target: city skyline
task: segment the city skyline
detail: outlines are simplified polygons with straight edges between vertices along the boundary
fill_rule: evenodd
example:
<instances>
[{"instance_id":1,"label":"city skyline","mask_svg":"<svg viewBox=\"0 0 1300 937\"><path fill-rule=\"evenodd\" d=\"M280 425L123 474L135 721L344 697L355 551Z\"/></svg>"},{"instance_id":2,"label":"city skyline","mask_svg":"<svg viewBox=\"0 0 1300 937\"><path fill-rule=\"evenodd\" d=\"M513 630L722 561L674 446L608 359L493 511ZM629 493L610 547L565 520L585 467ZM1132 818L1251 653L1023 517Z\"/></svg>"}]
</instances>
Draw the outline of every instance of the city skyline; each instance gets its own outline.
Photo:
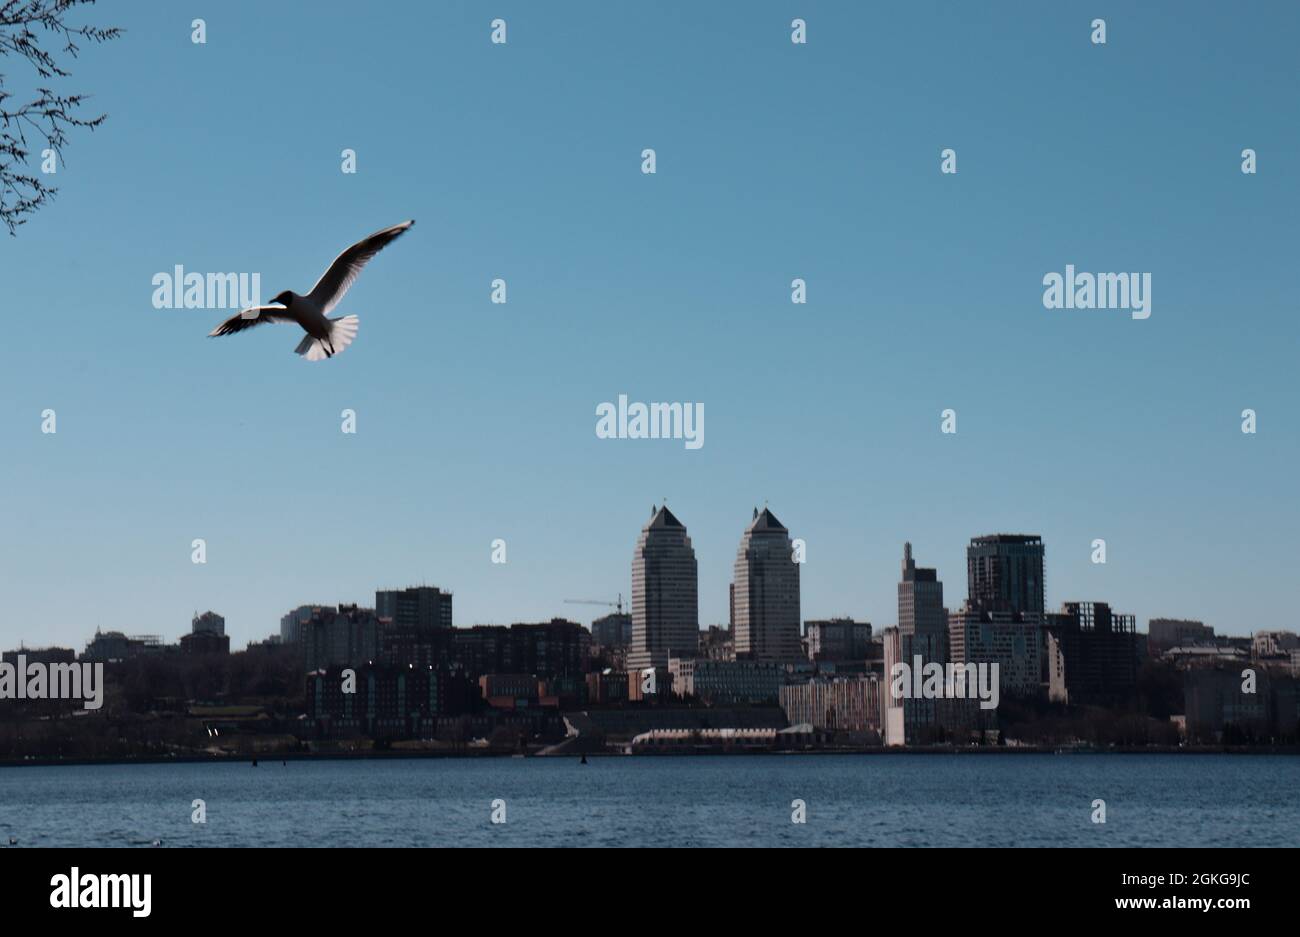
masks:
<instances>
[{"instance_id":1,"label":"city skyline","mask_svg":"<svg viewBox=\"0 0 1300 937\"><path fill-rule=\"evenodd\" d=\"M936 634L946 643L951 619L967 609L985 611L996 608L1011 612L1020 609L996 605L978 597L972 602L971 591L979 593L987 586L987 570L977 569L976 556L987 552L991 543L1031 544L1040 572L1046 569L1045 540L1037 535L996 533L970 535L963 550L966 558L966 595L959 600L951 593L945 598L942 578L937 569L919 567L914 559L912 542L904 540L901 573L894 581L896 601L894 617L875 620L843 610L823 616L803 612L804 595L797 570L802 566L785 547L793 542L789 531L765 505L762 511L754 507L750 521L742 530L741 545L732 562L728 601L735 603L734 587L751 552L750 543L755 532L776 538L765 544L755 541L761 548L758 563L771 567L778 554L789 555L794 572L792 577L794 620L802 638L806 622L862 620L880 632L887 628L897 628L903 635ZM567 609L530 618L499 618L469 622L454 620L452 600L457 591L444 584L425 581L398 587L390 585L372 588L373 603L353 597L295 604L268 619L272 626L240 640L246 645L284 634L287 621L301 619L314 608L366 608L402 627L431 626L464 628L554 620L572 621L590 629L592 623L610 615L609 611L591 613L584 622ZM684 576L690 579L686 605L670 595L671 615L667 635L692 603L698 608L698 565L688 527L664 505L655 504L633 551L631 600L622 606L633 623L645 608L637 583L637 568L646 562L647 546L658 564L680 552L689 569L681 566L665 578L660 564L650 576L655 584L656 604L662 599L666 582L679 589ZM1074 604L1098 602L1114 609L1122 606L1098 594L1058 599L1050 597L1032 602L1027 612L1040 618ZM199 630L199 622L212 618L219 622L219 632L225 634L226 618L216 606L201 612L196 608L191 613L191 628ZM755 653L740 639L741 657L787 659L795 645L784 646L782 651ZM94 634L117 632L130 635L162 636L170 632L95 626ZM13 647L79 646L79 640L38 642L19 639ZM736 628L736 621L711 622L696 614L696 632L704 633L711 627ZM666 652L653 658L660 667L666 663L672 642L667 637L655 639L650 643ZM630 649L644 645L645 618L632 626ZM1153 615L1148 620L1186 619L1200 623L1205 617ZM1205 622L1221 637L1237 636L1210 621ZM1040 597L1045 594L1045 576L1040 575L1033 585ZM606 604L612 609L617 603L565 600L557 604ZM775 607L782 614L789 610L779 592ZM649 613L652 620L663 614L658 605ZM1284 624L1247 632L1278 630ZM645 667L649 661L630 662L630 666ZM652 534L661 537L656 548ZM733 639L744 637L733 630ZM734 604L728 617L735 616ZM664 628L661 620L654 628Z\"/></svg>"}]
</instances>

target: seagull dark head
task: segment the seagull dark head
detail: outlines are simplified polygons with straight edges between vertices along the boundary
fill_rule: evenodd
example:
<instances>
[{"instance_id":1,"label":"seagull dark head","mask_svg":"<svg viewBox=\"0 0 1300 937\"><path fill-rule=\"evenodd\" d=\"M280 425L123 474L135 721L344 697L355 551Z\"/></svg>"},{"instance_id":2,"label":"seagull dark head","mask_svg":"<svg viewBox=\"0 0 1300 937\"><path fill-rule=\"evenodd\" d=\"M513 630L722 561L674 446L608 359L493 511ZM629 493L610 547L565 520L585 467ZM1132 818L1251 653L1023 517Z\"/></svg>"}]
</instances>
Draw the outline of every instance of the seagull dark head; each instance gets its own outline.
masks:
<instances>
[{"instance_id":1,"label":"seagull dark head","mask_svg":"<svg viewBox=\"0 0 1300 937\"><path fill-rule=\"evenodd\" d=\"M283 291L271 300L274 303L288 307L291 303L293 296L292 291Z\"/></svg>"}]
</instances>

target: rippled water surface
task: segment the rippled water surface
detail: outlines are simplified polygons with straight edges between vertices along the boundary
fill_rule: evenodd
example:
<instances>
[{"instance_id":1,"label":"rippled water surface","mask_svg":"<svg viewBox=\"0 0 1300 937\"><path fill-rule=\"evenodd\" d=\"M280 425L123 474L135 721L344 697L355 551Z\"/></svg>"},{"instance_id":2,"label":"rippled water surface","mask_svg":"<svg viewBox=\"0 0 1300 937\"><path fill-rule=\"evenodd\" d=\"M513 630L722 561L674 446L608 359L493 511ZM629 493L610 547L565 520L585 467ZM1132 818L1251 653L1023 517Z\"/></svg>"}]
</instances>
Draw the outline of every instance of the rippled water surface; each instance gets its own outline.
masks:
<instances>
[{"instance_id":1,"label":"rippled water surface","mask_svg":"<svg viewBox=\"0 0 1300 937\"><path fill-rule=\"evenodd\" d=\"M456 846L460 845L777 846L1097 845L1104 846L1300 846L1300 757L1203 755L994 755L900 755L599 757L582 766L576 759L435 759L235 763L0 768L0 845L13 837L18 845L205 846ZM807 824L791 823L792 800L806 803ZM194 799L206 802L207 824L191 823ZM1106 801L1106 824L1090 822L1096 798ZM491 824L492 801L504 800L506 823Z\"/></svg>"}]
</instances>

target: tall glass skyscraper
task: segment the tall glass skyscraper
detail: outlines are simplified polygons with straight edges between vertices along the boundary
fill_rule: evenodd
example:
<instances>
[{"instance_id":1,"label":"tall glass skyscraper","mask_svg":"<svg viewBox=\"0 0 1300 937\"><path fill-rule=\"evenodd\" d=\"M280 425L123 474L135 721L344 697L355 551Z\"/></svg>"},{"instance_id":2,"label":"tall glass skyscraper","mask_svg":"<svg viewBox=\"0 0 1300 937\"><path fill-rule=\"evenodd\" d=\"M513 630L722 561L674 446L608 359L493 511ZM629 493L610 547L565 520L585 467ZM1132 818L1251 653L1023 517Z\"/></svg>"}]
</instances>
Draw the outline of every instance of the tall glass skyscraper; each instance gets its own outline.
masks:
<instances>
[{"instance_id":1,"label":"tall glass skyscraper","mask_svg":"<svg viewBox=\"0 0 1300 937\"><path fill-rule=\"evenodd\" d=\"M685 527L665 506L652 509L650 520L642 530L635 549L632 567L632 647L628 656L628 668L637 670L650 667L667 667L669 657L695 657L698 649L698 568L693 548Z\"/></svg>"},{"instance_id":2,"label":"tall glass skyscraper","mask_svg":"<svg viewBox=\"0 0 1300 937\"><path fill-rule=\"evenodd\" d=\"M735 652L738 659L794 661L802 657L800 637L800 587L799 564L794 561L793 546L788 531L766 507L761 513L755 508L752 522L742 536L734 567L733 604Z\"/></svg>"},{"instance_id":3,"label":"tall glass skyscraper","mask_svg":"<svg viewBox=\"0 0 1300 937\"><path fill-rule=\"evenodd\" d=\"M937 579L937 571L932 568L917 567L913 558L911 545L909 541L904 546L901 580L898 585L898 628L901 635L925 635L942 634L946 636L948 627L948 614L944 606L942 582Z\"/></svg>"}]
</instances>

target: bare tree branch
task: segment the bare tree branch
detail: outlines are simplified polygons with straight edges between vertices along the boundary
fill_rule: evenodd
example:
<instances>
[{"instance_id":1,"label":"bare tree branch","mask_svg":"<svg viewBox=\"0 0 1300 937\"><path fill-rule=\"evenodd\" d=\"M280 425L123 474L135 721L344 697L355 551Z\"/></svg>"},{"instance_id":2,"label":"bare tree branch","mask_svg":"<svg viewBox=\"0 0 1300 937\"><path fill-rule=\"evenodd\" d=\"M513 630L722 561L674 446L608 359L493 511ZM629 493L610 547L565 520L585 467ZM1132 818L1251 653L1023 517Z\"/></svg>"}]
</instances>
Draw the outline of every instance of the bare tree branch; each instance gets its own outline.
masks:
<instances>
[{"instance_id":1,"label":"bare tree branch","mask_svg":"<svg viewBox=\"0 0 1300 937\"><path fill-rule=\"evenodd\" d=\"M0 0L0 62L11 56L27 61L38 85L31 93L31 99L22 104L7 87L7 74L0 70L0 218L13 236L26 219L56 195L57 188L44 182L30 167L29 160L34 144L45 143L40 149L53 151L54 158L61 161L68 133L73 127L93 130L106 120L107 114L87 116L83 110L88 94L61 94L49 85L71 75L66 64L79 55L80 43L104 43L120 36L121 29L68 25L65 17L77 7L94 4L95 0Z\"/></svg>"}]
</instances>

